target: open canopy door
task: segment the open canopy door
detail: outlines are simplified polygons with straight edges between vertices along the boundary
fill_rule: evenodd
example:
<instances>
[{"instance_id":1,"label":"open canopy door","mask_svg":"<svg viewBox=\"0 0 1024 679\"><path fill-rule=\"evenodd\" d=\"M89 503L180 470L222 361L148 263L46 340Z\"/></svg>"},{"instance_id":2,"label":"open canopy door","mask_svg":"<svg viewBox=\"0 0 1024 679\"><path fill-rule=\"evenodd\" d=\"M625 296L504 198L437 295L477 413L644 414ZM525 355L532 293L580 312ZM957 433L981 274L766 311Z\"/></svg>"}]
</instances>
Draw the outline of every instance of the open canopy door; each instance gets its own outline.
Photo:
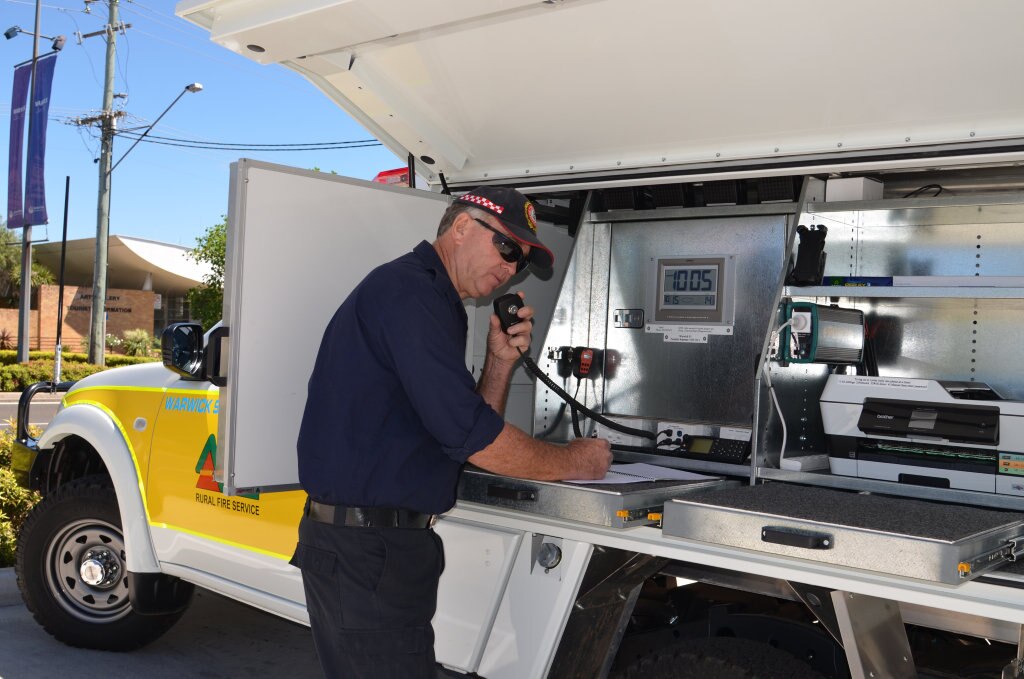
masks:
<instances>
[{"instance_id":1,"label":"open canopy door","mask_svg":"<svg viewBox=\"0 0 1024 679\"><path fill-rule=\"evenodd\" d=\"M1012 147L1024 138L1024 88L1017 86L1024 67L1024 3L1014 0L965 3L955 0L754 3L743 0L470 0L439 2L416 0L186 0L177 5L177 14L210 31L212 40L259 63L277 63L300 72L403 159L409 151L419 158L418 171L436 185L439 170L453 186L513 180L537 187L566 180L693 167L721 168L753 161L780 165L824 158L825 162L908 155L927 149Z\"/></svg>"},{"instance_id":2,"label":"open canopy door","mask_svg":"<svg viewBox=\"0 0 1024 679\"><path fill-rule=\"evenodd\" d=\"M325 328L340 304L372 268L410 251L421 240L433 240L441 216L449 203L446 196L241 159L232 166L232 193L229 208L224 319L230 330L227 385L222 391L222 410L219 422L219 479L228 495L251 489L283 490L298 487L296 442L307 393L307 385Z\"/></svg>"}]
</instances>

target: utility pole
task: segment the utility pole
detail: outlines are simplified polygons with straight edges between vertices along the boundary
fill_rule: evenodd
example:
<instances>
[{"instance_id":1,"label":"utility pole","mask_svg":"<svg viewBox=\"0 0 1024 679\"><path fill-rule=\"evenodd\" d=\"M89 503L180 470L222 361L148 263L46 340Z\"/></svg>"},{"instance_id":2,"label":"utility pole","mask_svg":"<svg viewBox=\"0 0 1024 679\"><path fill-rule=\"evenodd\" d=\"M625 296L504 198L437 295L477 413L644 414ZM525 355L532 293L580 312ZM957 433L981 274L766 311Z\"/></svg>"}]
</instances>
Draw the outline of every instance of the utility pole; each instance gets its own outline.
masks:
<instances>
[{"instance_id":1,"label":"utility pole","mask_svg":"<svg viewBox=\"0 0 1024 679\"><path fill-rule=\"evenodd\" d=\"M110 205L111 169L115 123L116 119L113 110L114 78L116 62L116 35L119 29L119 0L108 0L109 20L105 30L107 38L103 107L101 114L101 145L99 163L99 179L96 246L91 321L89 339L89 362L98 365L104 365L106 315L105 310Z\"/></svg>"},{"instance_id":2,"label":"utility pole","mask_svg":"<svg viewBox=\"0 0 1024 679\"><path fill-rule=\"evenodd\" d=\"M20 288L17 361L26 364L29 360L29 337L31 294L32 253L31 240L31 227L26 213L26 221L22 231L21 283ZM35 24L33 36L33 48L29 106L27 110L29 139L32 138L33 115L32 114L35 103L36 81L36 67L38 59L38 43L40 30L41 6L41 0L36 0L35 7Z\"/></svg>"},{"instance_id":3,"label":"utility pole","mask_svg":"<svg viewBox=\"0 0 1024 679\"><path fill-rule=\"evenodd\" d=\"M197 92L203 89L201 84L195 83L186 86L182 91L117 162L113 163L113 144L117 119L125 115L123 111L113 111L114 87L114 78L116 63L116 33L132 27L119 21L119 0L107 0L109 21L103 30L79 35L82 39L103 35L107 37L103 107L98 116L76 119L75 123L79 125L99 124L101 131L101 146L98 161L99 176L97 214L97 229L94 264L94 276L89 339L89 362L98 365L105 365L106 314L105 307L107 283L108 249L111 183L113 170L135 147L186 92ZM100 0L86 0L87 3Z\"/></svg>"}]
</instances>

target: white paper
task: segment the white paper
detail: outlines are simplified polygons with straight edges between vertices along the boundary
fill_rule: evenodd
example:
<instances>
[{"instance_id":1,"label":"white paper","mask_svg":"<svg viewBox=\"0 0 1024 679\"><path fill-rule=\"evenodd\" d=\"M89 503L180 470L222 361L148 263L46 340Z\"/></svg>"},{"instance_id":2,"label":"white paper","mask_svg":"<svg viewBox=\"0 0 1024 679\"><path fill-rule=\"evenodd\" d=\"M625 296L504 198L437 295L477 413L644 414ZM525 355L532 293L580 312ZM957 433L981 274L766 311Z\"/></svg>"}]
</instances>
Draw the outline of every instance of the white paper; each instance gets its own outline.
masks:
<instances>
[{"instance_id":1,"label":"white paper","mask_svg":"<svg viewBox=\"0 0 1024 679\"><path fill-rule=\"evenodd\" d=\"M627 464L612 464L604 479L592 480L567 480L567 482L577 484L611 484L615 485L662 480L709 480L719 478L681 470L643 463L631 463Z\"/></svg>"}]
</instances>

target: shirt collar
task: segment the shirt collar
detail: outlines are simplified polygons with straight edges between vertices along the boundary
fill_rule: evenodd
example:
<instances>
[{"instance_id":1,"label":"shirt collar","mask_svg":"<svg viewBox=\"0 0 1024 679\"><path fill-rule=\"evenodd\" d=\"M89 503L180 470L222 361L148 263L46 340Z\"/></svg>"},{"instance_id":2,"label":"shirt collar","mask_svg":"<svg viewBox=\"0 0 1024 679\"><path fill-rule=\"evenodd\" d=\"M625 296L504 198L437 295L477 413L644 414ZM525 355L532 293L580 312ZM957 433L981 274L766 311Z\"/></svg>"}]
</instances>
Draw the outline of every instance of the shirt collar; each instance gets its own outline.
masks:
<instances>
[{"instance_id":1,"label":"shirt collar","mask_svg":"<svg viewBox=\"0 0 1024 679\"><path fill-rule=\"evenodd\" d=\"M454 296L461 304L461 300L453 284L443 263L433 245L424 240L414 247L413 252L428 271L434 274L432 279L434 287L440 291Z\"/></svg>"}]
</instances>

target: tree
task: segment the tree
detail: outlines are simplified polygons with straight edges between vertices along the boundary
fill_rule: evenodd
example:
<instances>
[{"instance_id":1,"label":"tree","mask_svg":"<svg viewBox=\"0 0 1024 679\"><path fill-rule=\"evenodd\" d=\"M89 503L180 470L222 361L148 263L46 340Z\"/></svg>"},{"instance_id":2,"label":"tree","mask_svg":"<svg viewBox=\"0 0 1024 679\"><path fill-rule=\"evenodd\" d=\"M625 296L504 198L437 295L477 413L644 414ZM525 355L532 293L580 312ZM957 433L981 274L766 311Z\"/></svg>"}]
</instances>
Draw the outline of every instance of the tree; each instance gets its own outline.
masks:
<instances>
[{"instance_id":1,"label":"tree","mask_svg":"<svg viewBox=\"0 0 1024 679\"><path fill-rule=\"evenodd\" d=\"M13 231L6 228L6 224L0 219L0 307L18 307L20 296L21 268L21 240ZM32 262L31 287L35 288L43 284L51 284L55 282L54 274L37 262Z\"/></svg>"},{"instance_id":2,"label":"tree","mask_svg":"<svg viewBox=\"0 0 1024 679\"><path fill-rule=\"evenodd\" d=\"M202 285L192 289L188 293L192 317L199 319L206 331L221 319L223 306L223 291L226 250L226 217L223 216L220 222L207 228L204 234L197 238L197 245L190 253L190 257L197 262L210 264L211 272L203 276Z\"/></svg>"}]
</instances>

